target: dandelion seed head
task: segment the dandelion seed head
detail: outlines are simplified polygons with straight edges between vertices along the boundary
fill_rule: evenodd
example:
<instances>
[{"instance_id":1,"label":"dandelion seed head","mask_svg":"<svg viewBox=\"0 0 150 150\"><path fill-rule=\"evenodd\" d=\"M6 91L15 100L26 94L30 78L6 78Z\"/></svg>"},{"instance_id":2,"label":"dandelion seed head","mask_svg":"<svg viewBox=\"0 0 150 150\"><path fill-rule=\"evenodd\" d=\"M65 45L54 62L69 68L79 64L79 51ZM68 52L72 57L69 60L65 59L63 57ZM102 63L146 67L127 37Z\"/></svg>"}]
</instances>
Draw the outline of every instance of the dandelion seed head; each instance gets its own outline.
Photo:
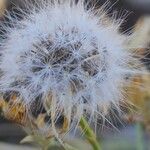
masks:
<instances>
[{"instance_id":1,"label":"dandelion seed head","mask_svg":"<svg viewBox=\"0 0 150 150\"><path fill-rule=\"evenodd\" d=\"M119 23L110 20L99 10L87 9L84 3L80 1L77 3L68 0L59 2L43 1L39 3L37 8L33 5L29 13L24 12L23 18L20 22L13 17L8 18L11 20L11 27L2 26L6 31L6 38L1 43L1 55L0 68L2 73L0 81L0 91L6 91L10 90L19 92L23 98L25 104L32 103L41 94L41 103L46 100L51 103L50 110L55 113L62 112L71 119L72 115L72 111L78 120L84 114L85 110L91 114L100 113L103 107L107 107L111 103L117 105L119 101L123 99L121 87L126 83L125 76L133 71L129 64L131 59L132 54L124 47L125 37L118 32ZM27 7L29 5L26 1Z\"/></svg>"}]
</instances>

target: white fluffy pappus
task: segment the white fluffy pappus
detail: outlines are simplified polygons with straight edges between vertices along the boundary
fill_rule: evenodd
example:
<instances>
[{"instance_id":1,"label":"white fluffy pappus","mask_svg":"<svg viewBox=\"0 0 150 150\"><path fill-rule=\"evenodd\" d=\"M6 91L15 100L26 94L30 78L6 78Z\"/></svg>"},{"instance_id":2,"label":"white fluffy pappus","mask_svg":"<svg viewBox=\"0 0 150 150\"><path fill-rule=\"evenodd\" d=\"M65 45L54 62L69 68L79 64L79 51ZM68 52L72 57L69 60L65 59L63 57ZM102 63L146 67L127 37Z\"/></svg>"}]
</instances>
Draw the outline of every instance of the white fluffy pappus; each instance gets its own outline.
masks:
<instances>
[{"instance_id":1,"label":"white fluffy pappus","mask_svg":"<svg viewBox=\"0 0 150 150\"><path fill-rule=\"evenodd\" d=\"M131 67L132 53L124 47L124 44L126 37L120 34L118 30L120 23L116 21L110 20L109 21L102 9L94 10L93 8L87 9L86 4L81 1L76 3L70 0L52 1L42 1L37 2L31 6L27 0L26 3L26 10L22 10L23 18L21 21L16 21L14 16L12 17L8 16L11 26L2 25L6 32L5 39L2 39L0 55L1 53L0 69L2 73L0 80L0 89L2 92L9 91L18 91L22 97L25 104L29 104L36 100L36 98L40 96L41 103L47 102L50 103L49 109L52 114L64 113L69 120L78 119L79 121L84 113L90 114L94 119L94 116L103 112L103 107L107 107L111 103L118 106L119 102L124 99L122 91L122 87L127 84L125 76L134 72L134 68ZM30 9L28 14L28 9Z\"/></svg>"}]
</instances>

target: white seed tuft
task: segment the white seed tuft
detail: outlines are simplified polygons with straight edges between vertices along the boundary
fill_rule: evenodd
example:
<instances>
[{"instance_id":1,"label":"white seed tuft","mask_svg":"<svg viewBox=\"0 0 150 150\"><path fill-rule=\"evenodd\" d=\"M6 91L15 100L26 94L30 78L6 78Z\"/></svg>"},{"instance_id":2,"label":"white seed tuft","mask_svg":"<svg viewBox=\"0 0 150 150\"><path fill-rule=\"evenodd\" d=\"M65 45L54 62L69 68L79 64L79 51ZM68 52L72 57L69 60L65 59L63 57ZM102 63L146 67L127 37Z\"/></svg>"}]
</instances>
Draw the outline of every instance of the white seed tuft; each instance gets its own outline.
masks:
<instances>
[{"instance_id":1,"label":"white seed tuft","mask_svg":"<svg viewBox=\"0 0 150 150\"><path fill-rule=\"evenodd\" d=\"M79 120L85 111L93 117L97 114L102 113L103 109L111 104L118 105L119 100L123 100L122 87L127 83L125 79L126 75L134 72L134 68L131 67L132 54L123 46L126 38L117 31L120 24L116 21L112 21L108 19L102 10L87 9L86 4L80 1L76 3L70 0L53 2L54 1L42 1L30 6L26 0L26 7L25 11L21 9L23 18L20 22L13 17L7 16L11 22L9 27L4 25L2 29L6 31L5 39L1 42L1 55L0 68L2 73L0 81L0 91L18 91L21 95L25 104L29 104L41 95L41 103L48 101L51 114L63 113L71 120L75 119Z\"/></svg>"}]
</instances>

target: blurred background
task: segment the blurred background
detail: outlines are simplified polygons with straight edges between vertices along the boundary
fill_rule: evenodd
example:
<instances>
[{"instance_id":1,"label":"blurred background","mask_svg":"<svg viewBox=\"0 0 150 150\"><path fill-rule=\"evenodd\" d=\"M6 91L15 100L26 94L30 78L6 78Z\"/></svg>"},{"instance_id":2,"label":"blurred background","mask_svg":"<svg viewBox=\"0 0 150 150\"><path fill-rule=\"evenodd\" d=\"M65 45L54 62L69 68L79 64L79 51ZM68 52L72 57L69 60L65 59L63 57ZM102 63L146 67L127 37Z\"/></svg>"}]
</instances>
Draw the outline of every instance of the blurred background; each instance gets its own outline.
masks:
<instances>
[{"instance_id":1,"label":"blurred background","mask_svg":"<svg viewBox=\"0 0 150 150\"><path fill-rule=\"evenodd\" d=\"M101 119L97 131L97 135L100 135L102 144L104 150L150 150L150 75L146 75L142 77L136 78L137 82L145 86L143 91L136 85L131 86L132 90L134 90L134 94L130 98L131 103L132 103L138 107L132 107L128 110L124 105L123 108L124 113L120 117L114 109L109 113L108 118L112 123L104 123ZM110 16L117 12L116 18L120 18L120 17L125 19L121 26L120 31L123 34L133 34L132 46L133 48L139 46L138 52L144 56L141 60L149 71L150 69L150 62L149 64L150 55L150 0L110 0L109 13ZM39 149L28 145L22 145L18 143L24 138L26 134L22 128L19 125L11 123L2 116L0 116L0 150L7 150L11 149L18 150L26 150ZM2 22L6 19L4 13L5 15L6 10L10 12L18 11L14 7L19 6L23 7L22 4L22 0L0 0L0 21ZM97 6L99 7L105 3L106 3L106 0L97 0ZM2 31L0 34L3 35Z\"/></svg>"}]
</instances>

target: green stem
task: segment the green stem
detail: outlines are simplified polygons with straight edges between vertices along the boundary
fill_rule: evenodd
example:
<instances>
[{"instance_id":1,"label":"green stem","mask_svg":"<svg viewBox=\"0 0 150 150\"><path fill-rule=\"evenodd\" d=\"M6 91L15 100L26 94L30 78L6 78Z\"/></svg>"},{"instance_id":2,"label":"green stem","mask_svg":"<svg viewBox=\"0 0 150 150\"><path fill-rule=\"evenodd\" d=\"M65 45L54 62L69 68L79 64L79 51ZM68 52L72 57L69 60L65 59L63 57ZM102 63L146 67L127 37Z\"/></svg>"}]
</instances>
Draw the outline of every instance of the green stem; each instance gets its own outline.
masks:
<instances>
[{"instance_id":1,"label":"green stem","mask_svg":"<svg viewBox=\"0 0 150 150\"><path fill-rule=\"evenodd\" d=\"M85 132L85 136L91 145L92 145L93 149L94 150L102 150L98 141L97 140L95 135L93 131L90 127L86 120L85 121L84 117L82 117L79 124L80 124L81 129Z\"/></svg>"}]
</instances>

